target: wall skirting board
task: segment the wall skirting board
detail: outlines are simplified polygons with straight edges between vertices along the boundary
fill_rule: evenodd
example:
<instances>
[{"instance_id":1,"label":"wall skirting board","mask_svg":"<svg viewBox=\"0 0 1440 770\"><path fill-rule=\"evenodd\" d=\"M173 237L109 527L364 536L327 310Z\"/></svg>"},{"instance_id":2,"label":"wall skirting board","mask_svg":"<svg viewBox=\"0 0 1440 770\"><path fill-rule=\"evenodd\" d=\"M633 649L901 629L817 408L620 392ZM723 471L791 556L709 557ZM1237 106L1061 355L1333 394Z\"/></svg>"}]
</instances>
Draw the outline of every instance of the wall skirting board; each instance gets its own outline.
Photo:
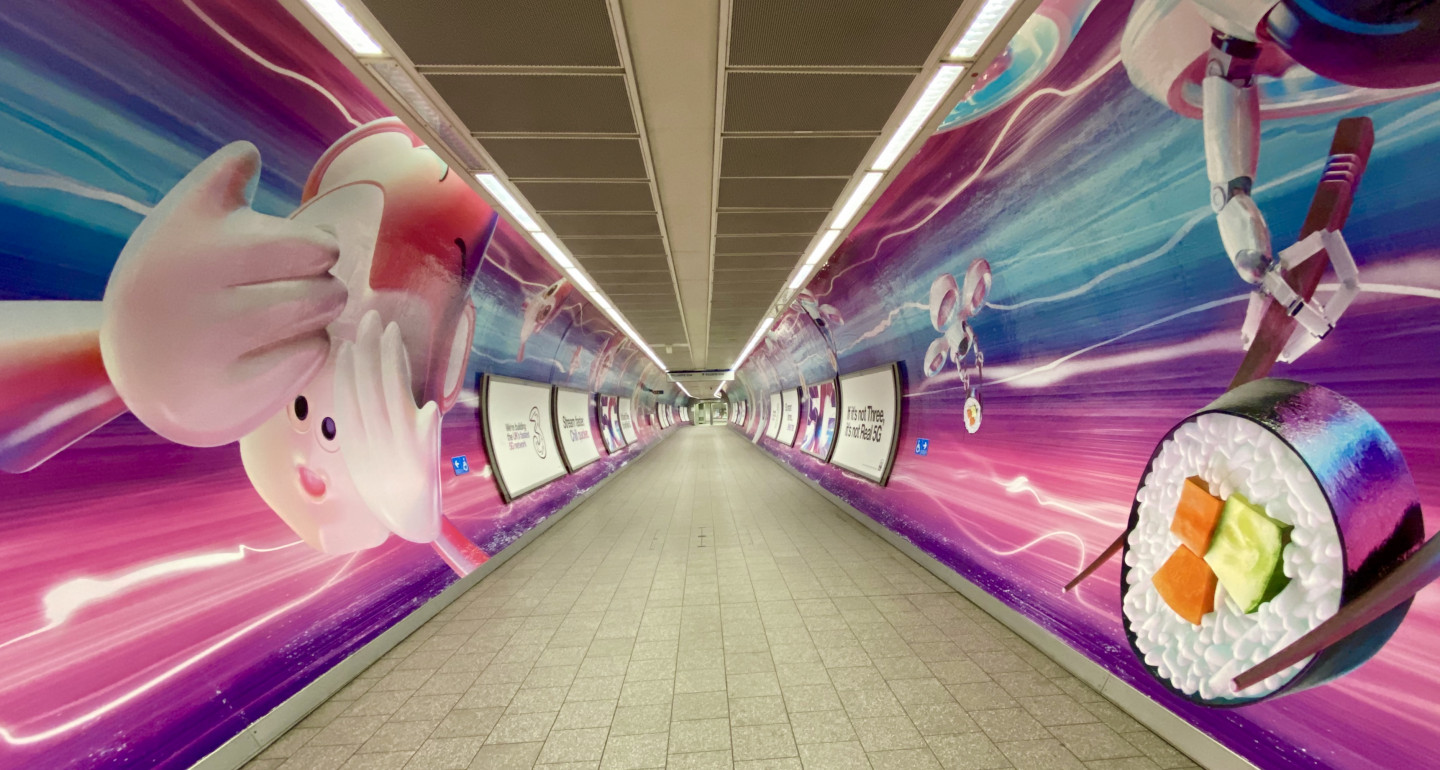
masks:
<instances>
[{"instance_id":1,"label":"wall skirting board","mask_svg":"<svg viewBox=\"0 0 1440 770\"><path fill-rule=\"evenodd\" d=\"M236 770L246 764L400 643L572 511L588 501L591 495L633 466L671 436L665 431L659 439L614 472L603 478L492 557L470 574L453 584L368 643L194 765L192 770Z\"/></svg>"},{"instance_id":2,"label":"wall skirting board","mask_svg":"<svg viewBox=\"0 0 1440 770\"><path fill-rule=\"evenodd\" d=\"M1041 626L1005 604L920 549L908 540L877 522L773 454L756 446L765 455L866 527L953 588L968 600L1047 655L1062 667L1201 766L1213 770L1255 770L1255 766L1217 741L1121 680L1117 679L1101 666L1067 645Z\"/></svg>"}]
</instances>

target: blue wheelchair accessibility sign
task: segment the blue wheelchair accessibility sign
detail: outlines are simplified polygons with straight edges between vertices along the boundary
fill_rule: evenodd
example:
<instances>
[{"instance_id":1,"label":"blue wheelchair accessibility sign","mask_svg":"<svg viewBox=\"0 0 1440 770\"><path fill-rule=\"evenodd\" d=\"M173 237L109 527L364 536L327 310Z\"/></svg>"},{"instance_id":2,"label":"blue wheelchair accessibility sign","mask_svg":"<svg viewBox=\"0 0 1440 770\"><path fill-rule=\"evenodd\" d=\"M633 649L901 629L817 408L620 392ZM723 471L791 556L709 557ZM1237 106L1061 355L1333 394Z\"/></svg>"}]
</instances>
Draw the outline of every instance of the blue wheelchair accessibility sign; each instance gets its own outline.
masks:
<instances>
[{"instance_id":1,"label":"blue wheelchair accessibility sign","mask_svg":"<svg viewBox=\"0 0 1440 770\"><path fill-rule=\"evenodd\" d=\"M452 464L455 476L467 474L470 471L467 457L462 455L452 458Z\"/></svg>"},{"instance_id":2,"label":"blue wheelchair accessibility sign","mask_svg":"<svg viewBox=\"0 0 1440 770\"><path fill-rule=\"evenodd\" d=\"M916 440L915 454L923 456L928 455L929 439L921 438Z\"/></svg>"}]
</instances>

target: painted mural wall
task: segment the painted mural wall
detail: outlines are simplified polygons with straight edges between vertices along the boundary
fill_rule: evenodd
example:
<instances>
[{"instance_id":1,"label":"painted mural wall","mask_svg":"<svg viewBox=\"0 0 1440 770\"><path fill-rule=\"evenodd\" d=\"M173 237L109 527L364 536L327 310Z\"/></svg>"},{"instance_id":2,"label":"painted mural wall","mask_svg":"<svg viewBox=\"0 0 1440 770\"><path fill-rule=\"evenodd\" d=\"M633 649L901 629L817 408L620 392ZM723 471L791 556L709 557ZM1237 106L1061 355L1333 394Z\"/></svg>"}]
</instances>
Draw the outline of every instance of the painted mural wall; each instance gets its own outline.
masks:
<instances>
[{"instance_id":1,"label":"painted mural wall","mask_svg":"<svg viewBox=\"0 0 1440 770\"><path fill-rule=\"evenodd\" d=\"M622 396L640 416L681 397L647 358L483 202L282 9L270 0L140 0L122 3L23 1L0 4L0 520L0 764L15 768L185 767L205 755L658 440L659 426L637 416L635 444L505 505L482 448L477 391L482 372ZM452 693L466 674L444 674L434 687Z\"/></svg>"},{"instance_id":2,"label":"painted mural wall","mask_svg":"<svg viewBox=\"0 0 1440 770\"><path fill-rule=\"evenodd\" d=\"M761 436L762 446L1262 768L1383 768L1433 766L1440 721L1440 598L1428 587L1311 661L1241 690L1232 678L1363 596L1440 527L1440 303L1440 111L1434 53L1404 45L1292 50L1311 70L1266 43L1253 79L1259 104L1258 161L1253 187L1225 192L1253 199L1289 272L1319 283L1308 311L1346 312L1318 342L1246 282L1245 255L1223 243L1211 199L1199 95L1210 28L1187 3L1048 2L887 190L743 367L728 397L747 402L746 436L758 436L770 392L900 360L903 390L899 448L893 475L883 488ZM1063 587L1128 528L1124 551L1069 593ZM1436 30L1435 21L1404 18L1384 31ZM1253 360L1283 351L1267 381ZM1348 310L1330 302L1359 286Z\"/></svg>"}]
</instances>

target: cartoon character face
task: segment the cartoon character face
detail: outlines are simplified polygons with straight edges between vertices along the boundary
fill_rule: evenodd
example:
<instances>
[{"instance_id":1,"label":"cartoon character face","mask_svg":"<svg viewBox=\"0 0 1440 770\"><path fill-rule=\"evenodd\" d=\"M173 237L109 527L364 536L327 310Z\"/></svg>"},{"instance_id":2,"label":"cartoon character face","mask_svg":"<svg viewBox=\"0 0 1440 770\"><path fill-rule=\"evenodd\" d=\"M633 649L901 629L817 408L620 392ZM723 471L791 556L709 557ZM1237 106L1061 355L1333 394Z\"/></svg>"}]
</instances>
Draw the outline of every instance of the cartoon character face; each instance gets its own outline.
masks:
<instances>
[{"instance_id":1,"label":"cartoon character face","mask_svg":"<svg viewBox=\"0 0 1440 770\"><path fill-rule=\"evenodd\" d=\"M466 314L468 283L488 242L494 219L478 196L399 122L381 121L361 127L336 143L317 164L305 189L306 204L293 217L333 229L341 246L340 260L331 272L345 284L349 296L343 314L327 328L333 344L325 365L286 407L240 441L242 461L255 488L275 512L312 547L330 554L347 553L381 544L392 531L364 501L346 462L346 451L355 452L356 432L337 422L334 407L337 355L341 341L354 341L359 318L371 310L400 327L411 370L412 389L418 405L433 400L448 410L462 383L474 316ZM403 522L406 533L438 531L439 510L426 512L427 521ZM378 403L361 407L384 409Z\"/></svg>"},{"instance_id":2,"label":"cartoon character face","mask_svg":"<svg viewBox=\"0 0 1440 770\"><path fill-rule=\"evenodd\" d=\"M275 415L240 441L241 459L248 477L263 500L311 547L326 553L347 553L379 545L391 535L389 529L369 511L355 486L344 457L347 427L334 419L334 350L329 362L284 411Z\"/></svg>"}]
</instances>

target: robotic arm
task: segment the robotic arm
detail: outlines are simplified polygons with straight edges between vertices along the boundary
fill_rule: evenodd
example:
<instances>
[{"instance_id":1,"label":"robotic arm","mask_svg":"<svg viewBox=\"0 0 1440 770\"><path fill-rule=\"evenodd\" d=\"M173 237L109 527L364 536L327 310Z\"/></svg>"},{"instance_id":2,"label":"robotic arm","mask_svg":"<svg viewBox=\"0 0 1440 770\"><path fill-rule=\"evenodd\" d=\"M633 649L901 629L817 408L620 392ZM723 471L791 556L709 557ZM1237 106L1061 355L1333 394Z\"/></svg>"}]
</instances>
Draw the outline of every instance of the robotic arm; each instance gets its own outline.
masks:
<instances>
[{"instance_id":1,"label":"robotic arm","mask_svg":"<svg viewBox=\"0 0 1440 770\"><path fill-rule=\"evenodd\" d=\"M1202 85L1204 137L1211 203L1226 252L1239 276L1254 287L1242 332L1242 345L1247 351L1259 333L1271 298L1297 324L1277 359L1292 362L1326 336L1360 290L1358 269L1338 227L1316 230L1275 257L1267 224L1251 195L1259 148L1260 103L1253 79L1260 48L1258 42L1215 31ZM1323 252L1328 255L1341 287L1322 309L1291 286L1290 271ZM1364 165L1359 159L1345 154L1333 155L1321 182L1343 181L1353 188Z\"/></svg>"}]
</instances>

